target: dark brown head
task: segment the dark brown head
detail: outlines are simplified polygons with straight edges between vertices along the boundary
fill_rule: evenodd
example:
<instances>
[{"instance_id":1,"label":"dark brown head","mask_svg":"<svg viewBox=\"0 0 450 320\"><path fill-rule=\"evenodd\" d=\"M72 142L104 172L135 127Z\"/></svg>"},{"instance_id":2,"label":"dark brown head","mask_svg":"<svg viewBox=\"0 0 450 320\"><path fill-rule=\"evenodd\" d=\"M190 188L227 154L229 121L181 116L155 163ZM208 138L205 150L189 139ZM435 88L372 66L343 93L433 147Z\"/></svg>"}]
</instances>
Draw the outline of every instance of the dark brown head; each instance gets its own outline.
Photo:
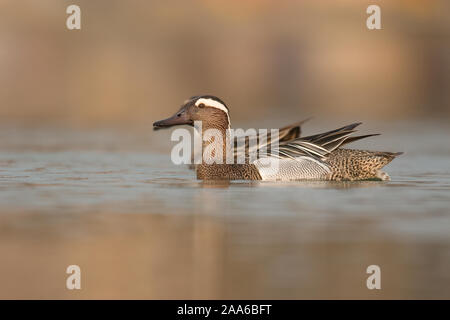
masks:
<instances>
[{"instance_id":1,"label":"dark brown head","mask_svg":"<svg viewBox=\"0 0 450 320\"><path fill-rule=\"evenodd\" d=\"M176 125L187 125L194 126L194 121L201 121L203 128L207 128L228 129L230 126L229 112L227 107L224 102L215 96L207 95L195 96L185 101L179 110L173 116L166 119L155 122L153 125L155 129L175 126Z\"/></svg>"}]
</instances>

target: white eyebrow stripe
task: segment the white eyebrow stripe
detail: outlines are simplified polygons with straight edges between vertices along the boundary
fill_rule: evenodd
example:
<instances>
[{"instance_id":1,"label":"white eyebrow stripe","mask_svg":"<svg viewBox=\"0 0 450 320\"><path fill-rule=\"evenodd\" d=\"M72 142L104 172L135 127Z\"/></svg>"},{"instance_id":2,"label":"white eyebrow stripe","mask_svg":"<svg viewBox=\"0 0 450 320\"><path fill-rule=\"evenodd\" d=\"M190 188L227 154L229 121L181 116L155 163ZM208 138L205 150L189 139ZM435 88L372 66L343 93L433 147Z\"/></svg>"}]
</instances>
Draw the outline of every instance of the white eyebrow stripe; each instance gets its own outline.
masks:
<instances>
[{"instance_id":1,"label":"white eyebrow stripe","mask_svg":"<svg viewBox=\"0 0 450 320\"><path fill-rule=\"evenodd\" d=\"M230 117L229 119L228 109L221 103L215 100L207 98L201 98L197 100L195 104L197 107L201 104L203 103L205 106L212 107L219 109L225 112L227 116L228 120L228 126L231 126Z\"/></svg>"},{"instance_id":2,"label":"white eyebrow stripe","mask_svg":"<svg viewBox=\"0 0 450 320\"><path fill-rule=\"evenodd\" d=\"M226 107L221 103L213 99L201 98L196 101L195 105L198 106L203 103L205 106L214 107L223 111L227 113L228 115L228 111Z\"/></svg>"}]
</instances>

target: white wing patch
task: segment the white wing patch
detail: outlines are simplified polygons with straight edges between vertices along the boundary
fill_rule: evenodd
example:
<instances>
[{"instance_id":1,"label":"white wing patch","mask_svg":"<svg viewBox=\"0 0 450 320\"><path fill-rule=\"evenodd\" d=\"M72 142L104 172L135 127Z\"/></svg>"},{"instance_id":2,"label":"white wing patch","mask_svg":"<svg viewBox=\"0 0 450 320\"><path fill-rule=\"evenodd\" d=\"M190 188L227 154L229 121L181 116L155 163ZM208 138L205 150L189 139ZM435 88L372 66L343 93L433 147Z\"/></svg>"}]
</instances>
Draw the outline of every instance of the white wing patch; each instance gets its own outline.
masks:
<instances>
[{"instance_id":1,"label":"white wing patch","mask_svg":"<svg viewBox=\"0 0 450 320\"><path fill-rule=\"evenodd\" d=\"M201 104L203 103L206 106L216 108L226 113L228 120L228 126L231 126L230 117L229 119L228 109L221 103L215 100L207 98L201 98L197 100L195 104L197 107Z\"/></svg>"}]
</instances>

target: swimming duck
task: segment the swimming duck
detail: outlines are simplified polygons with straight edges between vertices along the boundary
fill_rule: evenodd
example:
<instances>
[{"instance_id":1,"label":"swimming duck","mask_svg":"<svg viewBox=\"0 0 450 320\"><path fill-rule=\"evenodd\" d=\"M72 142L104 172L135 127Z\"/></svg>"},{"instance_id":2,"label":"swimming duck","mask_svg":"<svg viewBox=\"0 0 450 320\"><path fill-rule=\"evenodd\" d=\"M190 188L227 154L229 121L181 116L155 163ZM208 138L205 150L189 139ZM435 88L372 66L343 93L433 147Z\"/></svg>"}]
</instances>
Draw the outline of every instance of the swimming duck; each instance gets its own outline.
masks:
<instances>
[{"instance_id":1,"label":"swimming duck","mask_svg":"<svg viewBox=\"0 0 450 320\"><path fill-rule=\"evenodd\" d=\"M216 146L216 139L202 138L202 150L213 147L217 150L222 149L223 163L208 161L208 155L204 154L202 162L195 166L198 180L258 180L281 181L304 180L352 181L359 180L390 180L390 176L381 169L401 153L384 152L348 149L341 148L342 146L367 137L379 135L373 134L358 136L351 136L361 123L355 123L330 131L305 137L299 137L301 131L298 124L288 127L287 134L280 134L277 139L267 139L268 143L264 146L269 148L267 156L255 159L246 158L246 163L226 163L226 142ZM228 106L220 99L211 95L193 96L184 102L180 109L172 117L153 123L154 128L162 128L180 125L188 125L193 126L201 133L211 129L221 133L225 138L231 128ZM201 128L196 127L201 122Z\"/></svg>"}]
</instances>

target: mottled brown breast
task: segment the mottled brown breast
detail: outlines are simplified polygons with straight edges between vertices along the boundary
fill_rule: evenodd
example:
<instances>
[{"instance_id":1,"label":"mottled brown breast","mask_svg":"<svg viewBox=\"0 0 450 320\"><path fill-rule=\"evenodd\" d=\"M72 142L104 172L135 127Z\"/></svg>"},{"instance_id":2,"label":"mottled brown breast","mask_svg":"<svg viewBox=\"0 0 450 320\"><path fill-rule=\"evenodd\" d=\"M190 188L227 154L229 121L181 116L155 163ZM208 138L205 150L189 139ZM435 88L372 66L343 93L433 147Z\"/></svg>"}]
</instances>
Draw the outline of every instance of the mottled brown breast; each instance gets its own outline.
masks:
<instances>
[{"instance_id":1,"label":"mottled brown breast","mask_svg":"<svg viewBox=\"0 0 450 320\"><path fill-rule=\"evenodd\" d=\"M201 180L261 180L261 177L257 169L254 165L250 164L198 164L197 167L197 178Z\"/></svg>"}]
</instances>

